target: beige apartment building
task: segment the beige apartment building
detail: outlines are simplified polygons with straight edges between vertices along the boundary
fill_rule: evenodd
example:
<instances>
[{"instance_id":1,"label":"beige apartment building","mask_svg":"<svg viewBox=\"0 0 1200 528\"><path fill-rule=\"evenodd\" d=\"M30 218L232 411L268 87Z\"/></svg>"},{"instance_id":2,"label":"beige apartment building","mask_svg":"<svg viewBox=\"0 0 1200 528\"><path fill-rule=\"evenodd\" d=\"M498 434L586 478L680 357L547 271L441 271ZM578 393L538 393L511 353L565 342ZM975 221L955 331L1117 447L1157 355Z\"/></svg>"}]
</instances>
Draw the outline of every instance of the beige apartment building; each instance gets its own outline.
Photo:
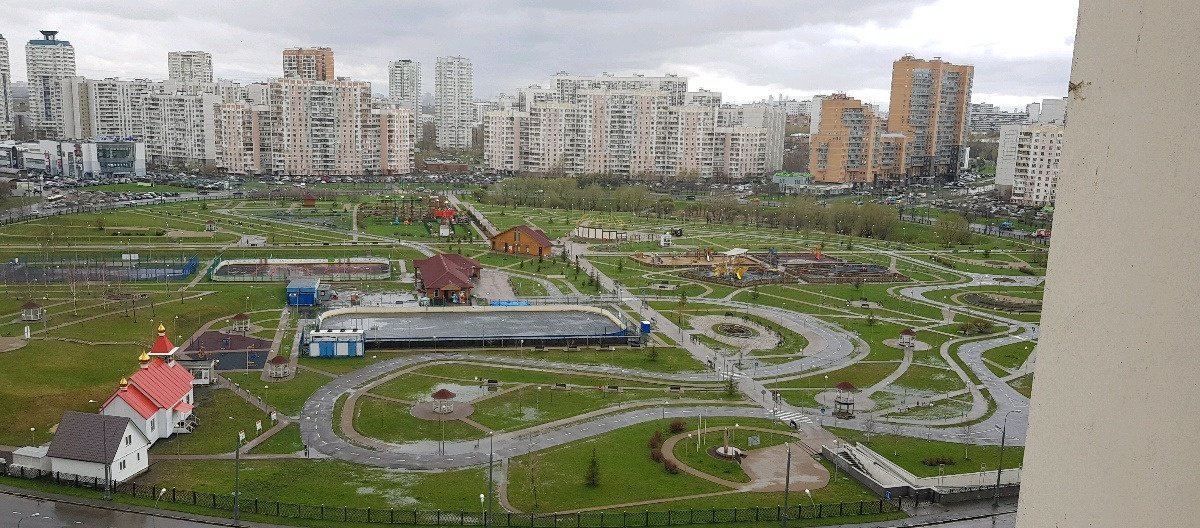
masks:
<instances>
[{"instance_id":1,"label":"beige apartment building","mask_svg":"<svg viewBox=\"0 0 1200 528\"><path fill-rule=\"evenodd\" d=\"M907 152L906 168L910 177L936 177L948 179L956 178L961 166L965 134L967 129L974 66L951 64L940 59L924 60L906 55L894 62L887 131L906 135L911 142Z\"/></svg>"},{"instance_id":2,"label":"beige apartment building","mask_svg":"<svg viewBox=\"0 0 1200 528\"><path fill-rule=\"evenodd\" d=\"M189 83L195 82L200 83L213 83L213 67L211 54L201 51L173 51L168 53L168 80Z\"/></svg>"},{"instance_id":3,"label":"beige apartment building","mask_svg":"<svg viewBox=\"0 0 1200 528\"><path fill-rule=\"evenodd\" d=\"M323 81L335 81L334 55L332 49L327 47L310 47L308 48L290 48L283 50L283 58L282 62L284 78Z\"/></svg>"},{"instance_id":4,"label":"beige apartment building","mask_svg":"<svg viewBox=\"0 0 1200 528\"><path fill-rule=\"evenodd\" d=\"M824 183L849 183L857 185L872 185L881 179L881 163L886 157L893 165L899 161L895 157L904 151L904 136L885 138L883 121L877 116L872 106L850 97L843 93L836 93L822 98L820 111L821 121L819 130L811 136L809 168L815 182Z\"/></svg>"}]
</instances>

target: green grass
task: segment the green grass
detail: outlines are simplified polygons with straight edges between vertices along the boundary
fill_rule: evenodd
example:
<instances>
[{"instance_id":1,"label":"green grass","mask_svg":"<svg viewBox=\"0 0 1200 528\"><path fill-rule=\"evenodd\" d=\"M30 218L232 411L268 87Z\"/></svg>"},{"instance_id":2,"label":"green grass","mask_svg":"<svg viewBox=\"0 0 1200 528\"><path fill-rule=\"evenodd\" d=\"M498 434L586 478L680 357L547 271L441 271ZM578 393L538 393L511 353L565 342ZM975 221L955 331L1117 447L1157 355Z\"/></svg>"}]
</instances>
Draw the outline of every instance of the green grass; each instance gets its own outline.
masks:
<instances>
[{"instance_id":1,"label":"green grass","mask_svg":"<svg viewBox=\"0 0 1200 528\"><path fill-rule=\"evenodd\" d=\"M1009 381L1009 385L1015 390L1027 398L1031 397L1033 374L1029 373Z\"/></svg>"},{"instance_id":2,"label":"green grass","mask_svg":"<svg viewBox=\"0 0 1200 528\"><path fill-rule=\"evenodd\" d=\"M382 509L442 509L448 511L476 511L479 506L478 494L487 490L485 470L477 468L439 472L411 472L368 467L340 461L301 459L297 460L245 460L241 462L240 483L243 501L261 500L316 505L326 504L333 508L347 507ZM231 493L233 486L234 460L206 460L202 461L161 461L152 465L150 471L138 477L137 482L225 495Z\"/></svg>"},{"instance_id":3,"label":"green grass","mask_svg":"<svg viewBox=\"0 0 1200 528\"><path fill-rule=\"evenodd\" d=\"M891 385L895 387L912 389L916 391L928 393L946 393L966 388L965 384L959 377L957 373L952 370L913 364Z\"/></svg>"},{"instance_id":4,"label":"green grass","mask_svg":"<svg viewBox=\"0 0 1200 528\"><path fill-rule=\"evenodd\" d=\"M829 390L834 386L843 381L848 381L861 389L867 388L882 380L899 366L899 362L886 362L872 363L860 362L831 372L782 382L772 383L768 380L767 388L799 388L818 389L818 391ZM785 400L794 405L806 407L813 407L813 392L807 391L794 391L784 390L779 392Z\"/></svg>"},{"instance_id":5,"label":"green grass","mask_svg":"<svg viewBox=\"0 0 1200 528\"><path fill-rule=\"evenodd\" d=\"M698 450L696 438L685 438L677 442L673 450L674 455L681 463L700 471L729 481L745 483L751 480L739 464L731 460L718 459L710 455L707 451L710 447L722 445L724 436L722 431L709 431L704 433ZM736 432L730 427L730 445L746 451L765 448L785 443L794 438L786 435L749 431ZM747 443L750 436L758 436L762 442L753 448Z\"/></svg>"},{"instance_id":6,"label":"green grass","mask_svg":"<svg viewBox=\"0 0 1200 528\"><path fill-rule=\"evenodd\" d=\"M199 386L195 392L195 414L200 424L192 433L179 433L168 438L157 441L151 449L151 454L206 454L229 453L234 451L239 431L245 431L247 442L256 436L255 424L256 420L262 420L264 432L271 427L269 416L251 405L229 390L211 386L207 387Z\"/></svg>"},{"instance_id":7,"label":"green grass","mask_svg":"<svg viewBox=\"0 0 1200 528\"><path fill-rule=\"evenodd\" d=\"M298 416L306 400L318 389L331 381L328 377L318 374L302 370L297 372L294 378L286 381L266 382L262 381L259 372L239 372L223 374L229 379L260 398L266 403L288 416Z\"/></svg>"},{"instance_id":8,"label":"green grass","mask_svg":"<svg viewBox=\"0 0 1200 528\"><path fill-rule=\"evenodd\" d=\"M272 454L288 454L300 452L305 448L301 436L298 424L294 423L285 427L252 449L251 452L257 454L261 453Z\"/></svg>"},{"instance_id":9,"label":"green grass","mask_svg":"<svg viewBox=\"0 0 1200 528\"><path fill-rule=\"evenodd\" d=\"M510 503L520 510L541 512L590 507L721 491L729 489L683 472L670 475L661 464L650 460L647 443L652 433L666 426L661 420L635 425L547 450L510 459L508 489ZM588 488L583 479L594 448L598 464L600 485ZM764 420L738 419L741 424L777 428L777 424ZM734 421L714 418L711 425L718 426ZM685 429L695 428L696 423L685 419ZM533 500L535 484L538 501Z\"/></svg>"},{"instance_id":10,"label":"green grass","mask_svg":"<svg viewBox=\"0 0 1200 528\"><path fill-rule=\"evenodd\" d=\"M679 347L654 345L638 349L617 348L611 351L587 348L576 350L553 350L539 351L517 350L494 350L470 351L466 353L494 356L505 356L536 359L575 364L584 366L591 365L614 366L651 372L696 372L706 370L705 366L691 356L689 352ZM652 354L657 354L656 358L651 358Z\"/></svg>"},{"instance_id":11,"label":"green grass","mask_svg":"<svg viewBox=\"0 0 1200 528\"><path fill-rule=\"evenodd\" d=\"M443 424L445 440L469 440L484 437L485 432L457 420L441 421L422 420L412 416L410 406L370 397L362 397L357 402L353 421L355 430L366 436L395 443L422 441L436 441L443 438Z\"/></svg>"},{"instance_id":12,"label":"green grass","mask_svg":"<svg viewBox=\"0 0 1200 528\"><path fill-rule=\"evenodd\" d=\"M1020 368L1026 362L1036 346L1036 342L1023 341L1013 343L990 349L983 352L983 358L994 362L1010 370L1014 370ZM1009 374L1001 371L996 374L1002 376ZM988 367L995 371L994 366L989 364Z\"/></svg>"},{"instance_id":13,"label":"green grass","mask_svg":"<svg viewBox=\"0 0 1200 528\"><path fill-rule=\"evenodd\" d=\"M648 401L656 404L678 398L659 389L647 390L626 390L620 393L608 393L595 388L575 388L565 391L546 388L539 390L538 386L527 386L477 403L472 419L493 430L514 430L554 421L605 408L620 409L623 402Z\"/></svg>"},{"instance_id":14,"label":"green grass","mask_svg":"<svg viewBox=\"0 0 1200 528\"><path fill-rule=\"evenodd\" d=\"M868 442L864 432L830 427L829 431L849 442L861 442L889 460L919 477L935 477L939 475L938 465L926 465L921 462L929 458L943 457L955 462L944 467L944 475L978 472L982 465L993 472L997 467L999 460L999 446L971 446L966 450L971 459L964 459L964 444L928 440L885 434L874 434ZM1019 446L1007 446L1004 455L1004 469L1020 467L1022 463L1024 448Z\"/></svg>"},{"instance_id":15,"label":"green grass","mask_svg":"<svg viewBox=\"0 0 1200 528\"><path fill-rule=\"evenodd\" d=\"M455 364L451 363L426 366L397 377L372 389L373 393L409 401L415 401L428 397L436 386L445 383L454 383L464 385L481 385L481 380L494 379L499 380L501 388L517 383L533 383L545 385L552 385L556 383L565 383L582 387L596 387L615 383L625 387L635 386L646 387L663 387L674 384L670 382L652 381L617 380L601 374L591 376L581 373L560 373L479 365Z\"/></svg>"},{"instance_id":16,"label":"green grass","mask_svg":"<svg viewBox=\"0 0 1200 528\"><path fill-rule=\"evenodd\" d=\"M515 295L519 297L523 297L546 296L548 293L546 289L541 283L531 279L517 276L509 276L508 281Z\"/></svg>"}]
</instances>

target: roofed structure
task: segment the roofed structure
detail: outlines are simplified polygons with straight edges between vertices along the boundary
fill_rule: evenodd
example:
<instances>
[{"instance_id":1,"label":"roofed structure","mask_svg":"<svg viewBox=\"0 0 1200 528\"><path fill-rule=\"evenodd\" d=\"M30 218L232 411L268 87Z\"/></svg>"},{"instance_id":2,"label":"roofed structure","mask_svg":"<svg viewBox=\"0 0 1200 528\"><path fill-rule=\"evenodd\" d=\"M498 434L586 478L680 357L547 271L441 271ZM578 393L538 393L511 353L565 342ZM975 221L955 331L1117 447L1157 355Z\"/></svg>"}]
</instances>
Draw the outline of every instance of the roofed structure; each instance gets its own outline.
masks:
<instances>
[{"instance_id":1,"label":"roofed structure","mask_svg":"<svg viewBox=\"0 0 1200 528\"><path fill-rule=\"evenodd\" d=\"M552 255L553 249L553 243L543 231L527 225L517 225L494 235L489 238L492 250L512 254L520 254L543 257Z\"/></svg>"},{"instance_id":2,"label":"roofed structure","mask_svg":"<svg viewBox=\"0 0 1200 528\"><path fill-rule=\"evenodd\" d=\"M131 420L125 417L69 411L63 414L47 453L49 457L98 463L109 463L113 461Z\"/></svg>"},{"instance_id":3,"label":"roofed structure","mask_svg":"<svg viewBox=\"0 0 1200 528\"><path fill-rule=\"evenodd\" d=\"M416 269L426 296L432 301L439 302L466 302L469 298L474 287L474 279L478 278L482 266L475 260L456 254L440 254L424 259L416 260L412 263Z\"/></svg>"}]
</instances>

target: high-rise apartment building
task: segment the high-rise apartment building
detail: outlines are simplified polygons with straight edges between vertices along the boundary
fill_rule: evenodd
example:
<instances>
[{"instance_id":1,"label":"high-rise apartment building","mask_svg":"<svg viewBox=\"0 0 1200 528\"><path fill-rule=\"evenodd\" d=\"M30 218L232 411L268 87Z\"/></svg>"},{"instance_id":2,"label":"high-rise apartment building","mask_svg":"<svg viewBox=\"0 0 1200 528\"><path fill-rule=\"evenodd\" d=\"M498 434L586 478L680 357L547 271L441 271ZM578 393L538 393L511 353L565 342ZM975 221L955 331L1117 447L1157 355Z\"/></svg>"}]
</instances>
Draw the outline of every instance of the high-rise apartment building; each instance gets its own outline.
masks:
<instances>
[{"instance_id":1,"label":"high-rise apartment building","mask_svg":"<svg viewBox=\"0 0 1200 528\"><path fill-rule=\"evenodd\" d=\"M1008 196L1012 202L1024 205L1037 206L1053 205L1062 156L1062 141L1064 126L1060 124L1019 124L1001 126L995 184L1002 196Z\"/></svg>"},{"instance_id":2,"label":"high-rise apartment building","mask_svg":"<svg viewBox=\"0 0 1200 528\"><path fill-rule=\"evenodd\" d=\"M62 133L63 101L61 79L76 76L75 53L69 41L57 40L57 31L43 30L41 39L30 40L26 46L27 74L28 78L31 124L36 135L41 138L58 138Z\"/></svg>"},{"instance_id":3,"label":"high-rise apartment building","mask_svg":"<svg viewBox=\"0 0 1200 528\"><path fill-rule=\"evenodd\" d=\"M122 80L113 78L98 80L75 76L59 80L62 95L63 115L61 138L78 140L101 137L143 137L145 133L145 102L148 95L164 92L163 84L142 79L132 80Z\"/></svg>"},{"instance_id":4,"label":"high-rise apartment building","mask_svg":"<svg viewBox=\"0 0 1200 528\"><path fill-rule=\"evenodd\" d=\"M901 179L908 142L904 134L886 133L884 122L877 114L873 106L840 93L822 97L821 103L819 131L811 136L809 170L813 176L814 181L824 183L849 183L857 185L871 185Z\"/></svg>"},{"instance_id":5,"label":"high-rise apartment building","mask_svg":"<svg viewBox=\"0 0 1200 528\"><path fill-rule=\"evenodd\" d=\"M987 103L976 104L972 103L970 107L969 122L968 129L970 133L983 134L997 133L1002 125L1015 124L1020 124L1028 121L1028 112L1006 111Z\"/></svg>"},{"instance_id":6,"label":"high-rise apartment building","mask_svg":"<svg viewBox=\"0 0 1200 528\"><path fill-rule=\"evenodd\" d=\"M960 171L965 134L967 129L974 66L950 64L936 57L931 61L918 59L906 54L894 63L887 131L903 134L911 140L907 154L906 168L910 177L935 177L945 179L955 179Z\"/></svg>"},{"instance_id":7,"label":"high-rise apartment building","mask_svg":"<svg viewBox=\"0 0 1200 528\"><path fill-rule=\"evenodd\" d=\"M739 181L781 169L785 115L783 107L765 104L721 106L721 93L703 90L687 92L687 79L673 76L659 77L570 76L558 74L554 90L532 87L520 91L510 106L483 113L485 165L496 171L548 174L612 174L634 180L651 181L711 178Z\"/></svg>"},{"instance_id":8,"label":"high-rise apartment building","mask_svg":"<svg viewBox=\"0 0 1200 528\"><path fill-rule=\"evenodd\" d=\"M421 87L421 66L419 62L406 59L389 62L389 102L400 105L408 109L414 115L419 114Z\"/></svg>"},{"instance_id":9,"label":"high-rise apartment building","mask_svg":"<svg viewBox=\"0 0 1200 528\"><path fill-rule=\"evenodd\" d=\"M201 51L173 51L168 53L168 78L173 81L188 83L213 83L213 68L211 54Z\"/></svg>"},{"instance_id":10,"label":"high-rise apartment building","mask_svg":"<svg viewBox=\"0 0 1200 528\"><path fill-rule=\"evenodd\" d=\"M559 102L578 103L578 93L583 90L659 90L668 92L668 103L675 105L684 104L688 81L686 77L681 77L671 74L659 77L638 75L626 76L615 76L607 73L597 76L579 76L571 75L565 72L560 72L554 76L555 88Z\"/></svg>"},{"instance_id":11,"label":"high-rise apartment building","mask_svg":"<svg viewBox=\"0 0 1200 528\"><path fill-rule=\"evenodd\" d=\"M277 174L306 175L363 174L365 153L362 127L370 112L371 87L369 82L344 80L326 82L294 78L283 78L270 83L270 104L274 126L272 132L272 155L270 161L270 171Z\"/></svg>"},{"instance_id":12,"label":"high-rise apartment building","mask_svg":"<svg viewBox=\"0 0 1200 528\"><path fill-rule=\"evenodd\" d=\"M11 74L9 50L7 40L0 34L0 140L11 138L15 125L15 111L13 104L11 89Z\"/></svg>"},{"instance_id":13,"label":"high-rise apartment building","mask_svg":"<svg viewBox=\"0 0 1200 528\"><path fill-rule=\"evenodd\" d=\"M283 73L285 78L291 78L324 81L335 81L334 55L332 49L327 47L311 47L309 48L290 48L283 50Z\"/></svg>"},{"instance_id":14,"label":"high-rise apartment building","mask_svg":"<svg viewBox=\"0 0 1200 528\"><path fill-rule=\"evenodd\" d=\"M449 149L466 149L471 147L471 131L475 123L472 118L474 97L473 86L473 69L469 59L462 57L437 57L435 77L435 106L436 144L438 148Z\"/></svg>"},{"instance_id":15,"label":"high-rise apartment building","mask_svg":"<svg viewBox=\"0 0 1200 528\"><path fill-rule=\"evenodd\" d=\"M216 119L218 107L221 101L218 96L210 93L193 94L184 92L151 94L144 99L144 137L148 158L153 165L182 166L198 169L207 165L215 165L217 154Z\"/></svg>"},{"instance_id":16,"label":"high-rise apartment building","mask_svg":"<svg viewBox=\"0 0 1200 528\"><path fill-rule=\"evenodd\" d=\"M1039 106L1039 110L1036 116L1029 121L1033 122L1048 124L1053 123L1063 124L1066 120L1066 98L1057 98L1055 99L1043 99Z\"/></svg>"}]
</instances>

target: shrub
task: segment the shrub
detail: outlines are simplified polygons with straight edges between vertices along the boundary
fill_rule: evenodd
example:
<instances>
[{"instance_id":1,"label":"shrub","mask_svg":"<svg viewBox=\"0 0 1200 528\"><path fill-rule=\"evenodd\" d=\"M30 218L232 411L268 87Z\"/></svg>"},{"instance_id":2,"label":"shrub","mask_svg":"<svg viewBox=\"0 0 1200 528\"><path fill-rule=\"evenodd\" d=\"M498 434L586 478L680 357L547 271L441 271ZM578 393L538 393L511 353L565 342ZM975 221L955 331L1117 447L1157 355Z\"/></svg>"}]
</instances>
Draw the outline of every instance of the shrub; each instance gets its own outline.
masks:
<instances>
[{"instance_id":1,"label":"shrub","mask_svg":"<svg viewBox=\"0 0 1200 528\"><path fill-rule=\"evenodd\" d=\"M686 428L686 424L682 419L677 419L670 422L669 427L669 431L673 433L678 433L683 432Z\"/></svg>"},{"instance_id":2,"label":"shrub","mask_svg":"<svg viewBox=\"0 0 1200 528\"><path fill-rule=\"evenodd\" d=\"M675 461L671 460L664 460L664 467L668 473L673 474L678 474L680 470L678 465Z\"/></svg>"},{"instance_id":3,"label":"shrub","mask_svg":"<svg viewBox=\"0 0 1200 528\"><path fill-rule=\"evenodd\" d=\"M660 447L654 447L650 453L650 457L654 462L659 463L663 463L663 457L662 452Z\"/></svg>"},{"instance_id":4,"label":"shrub","mask_svg":"<svg viewBox=\"0 0 1200 528\"><path fill-rule=\"evenodd\" d=\"M942 456L938 456L934 457L927 457L922 460L922 464L928 466L950 465L954 465L955 461L952 457Z\"/></svg>"},{"instance_id":5,"label":"shrub","mask_svg":"<svg viewBox=\"0 0 1200 528\"><path fill-rule=\"evenodd\" d=\"M652 449L658 449L662 444L662 435L661 431L655 431L652 435L647 445Z\"/></svg>"}]
</instances>

